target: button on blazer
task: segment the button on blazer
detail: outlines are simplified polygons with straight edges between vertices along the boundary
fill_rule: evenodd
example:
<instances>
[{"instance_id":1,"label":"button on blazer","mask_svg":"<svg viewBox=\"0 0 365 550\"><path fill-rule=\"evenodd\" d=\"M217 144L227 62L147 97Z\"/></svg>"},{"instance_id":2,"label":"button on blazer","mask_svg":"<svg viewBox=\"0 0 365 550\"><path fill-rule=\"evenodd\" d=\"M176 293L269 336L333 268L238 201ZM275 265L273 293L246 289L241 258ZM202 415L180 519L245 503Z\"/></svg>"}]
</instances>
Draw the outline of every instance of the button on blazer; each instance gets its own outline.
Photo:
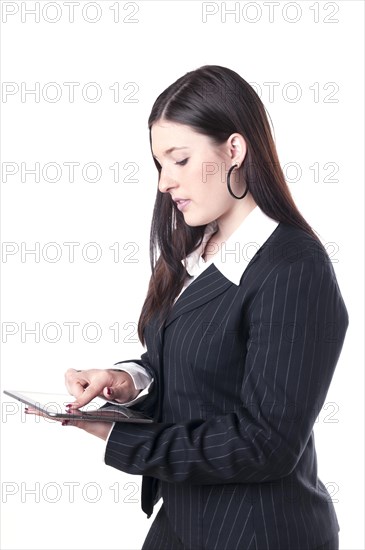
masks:
<instances>
[{"instance_id":1,"label":"button on blazer","mask_svg":"<svg viewBox=\"0 0 365 550\"><path fill-rule=\"evenodd\" d=\"M115 423L106 446L105 463L124 472L142 475L142 508L149 518L160 496L172 527L187 549L199 550L312 550L330 540L339 530L335 509L325 485L318 477L313 426L325 400L343 344L349 322L348 313L338 285L332 263L323 245L301 229L281 222L248 263L238 286L227 279L213 263L192 282L175 302L161 327L155 317L145 328L146 352L137 361L154 377L153 391L135 407L154 417L155 422L148 424Z\"/></svg>"}]
</instances>

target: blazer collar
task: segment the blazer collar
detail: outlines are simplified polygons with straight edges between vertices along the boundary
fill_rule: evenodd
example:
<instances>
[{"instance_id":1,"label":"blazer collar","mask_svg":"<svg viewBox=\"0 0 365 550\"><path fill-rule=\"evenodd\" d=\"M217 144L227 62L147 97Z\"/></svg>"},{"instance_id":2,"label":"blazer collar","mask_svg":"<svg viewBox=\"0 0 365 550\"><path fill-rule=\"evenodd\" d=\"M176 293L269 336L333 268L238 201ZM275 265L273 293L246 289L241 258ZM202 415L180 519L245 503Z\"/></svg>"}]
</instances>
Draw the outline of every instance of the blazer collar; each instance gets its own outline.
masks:
<instances>
[{"instance_id":1,"label":"blazer collar","mask_svg":"<svg viewBox=\"0 0 365 550\"><path fill-rule=\"evenodd\" d=\"M188 274L197 276L192 283L184 290L172 307L165 323L165 328L179 316L206 303L225 291L234 284L238 286L246 269L258 258L257 252L278 226L279 222L268 217L257 205L249 214L221 248L209 262L204 262L201 257L209 238L216 228L216 221L207 225L202 242L198 249L186 257Z\"/></svg>"},{"instance_id":2,"label":"blazer collar","mask_svg":"<svg viewBox=\"0 0 365 550\"><path fill-rule=\"evenodd\" d=\"M225 291L232 285L232 282L225 278L213 263L199 276L195 279L179 297L171 309L164 326L168 326L175 318L206 303Z\"/></svg>"}]
</instances>

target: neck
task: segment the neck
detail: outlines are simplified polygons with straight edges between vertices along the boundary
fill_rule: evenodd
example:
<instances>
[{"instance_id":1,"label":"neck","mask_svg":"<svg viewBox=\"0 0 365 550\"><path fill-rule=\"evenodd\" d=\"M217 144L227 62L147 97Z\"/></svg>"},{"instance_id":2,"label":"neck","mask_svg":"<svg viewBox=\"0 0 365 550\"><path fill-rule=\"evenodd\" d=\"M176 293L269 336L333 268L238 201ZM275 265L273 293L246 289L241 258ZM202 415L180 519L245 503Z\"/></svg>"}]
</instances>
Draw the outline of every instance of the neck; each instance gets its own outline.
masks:
<instances>
[{"instance_id":1,"label":"neck","mask_svg":"<svg viewBox=\"0 0 365 550\"><path fill-rule=\"evenodd\" d=\"M237 204L237 208L230 212L227 218L221 217L217 220L218 226L218 230L216 234L215 232L214 238L222 242L226 241L236 229L240 226L243 221L248 215L257 205L249 192L248 194L243 200L243 204Z\"/></svg>"}]
</instances>

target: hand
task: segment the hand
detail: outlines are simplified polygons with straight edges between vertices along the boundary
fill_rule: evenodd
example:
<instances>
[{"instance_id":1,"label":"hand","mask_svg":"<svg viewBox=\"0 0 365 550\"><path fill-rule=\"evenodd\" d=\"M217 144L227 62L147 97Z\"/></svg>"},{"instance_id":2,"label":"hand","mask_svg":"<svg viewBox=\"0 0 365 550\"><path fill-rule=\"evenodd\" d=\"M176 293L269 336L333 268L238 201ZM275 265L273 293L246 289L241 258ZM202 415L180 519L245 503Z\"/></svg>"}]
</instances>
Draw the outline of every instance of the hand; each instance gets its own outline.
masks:
<instances>
[{"instance_id":1,"label":"hand","mask_svg":"<svg viewBox=\"0 0 365 550\"><path fill-rule=\"evenodd\" d=\"M116 371L112 369L94 369L79 371L71 368L66 371L65 376L65 383L69 393L75 397L76 401L71 404L70 409L77 409L87 404L96 397L103 397L108 400L121 404L131 401L139 394L141 390L136 390L132 378L129 373L122 371Z\"/></svg>"},{"instance_id":2,"label":"hand","mask_svg":"<svg viewBox=\"0 0 365 550\"><path fill-rule=\"evenodd\" d=\"M91 421L75 420L72 419L72 411L70 411L70 419L53 419L57 421L62 422L62 426L74 426L84 430L89 433L98 437L106 441L110 430L112 426L112 423L106 422ZM48 418L50 417L37 409L32 408L30 405L25 408L25 414L32 414Z\"/></svg>"}]
</instances>

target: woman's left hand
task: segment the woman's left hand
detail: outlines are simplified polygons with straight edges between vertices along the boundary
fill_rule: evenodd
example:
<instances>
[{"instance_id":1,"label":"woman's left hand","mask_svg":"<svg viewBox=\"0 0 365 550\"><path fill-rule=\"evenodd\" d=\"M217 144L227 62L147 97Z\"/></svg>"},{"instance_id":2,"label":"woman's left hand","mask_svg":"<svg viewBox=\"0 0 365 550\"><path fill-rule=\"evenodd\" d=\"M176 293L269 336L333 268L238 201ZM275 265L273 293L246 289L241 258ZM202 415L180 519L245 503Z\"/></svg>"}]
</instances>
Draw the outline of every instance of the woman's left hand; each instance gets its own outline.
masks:
<instances>
[{"instance_id":1,"label":"woman's left hand","mask_svg":"<svg viewBox=\"0 0 365 550\"><path fill-rule=\"evenodd\" d=\"M70 418L64 419L53 419L62 422L62 426L74 426L84 430L92 435L96 436L104 440L106 440L113 424L109 422L89 421L77 420L72 419L72 412L69 413ZM29 406L25 408L25 414L32 414L48 418L50 417L40 411Z\"/></svg>"}]
</instances>

